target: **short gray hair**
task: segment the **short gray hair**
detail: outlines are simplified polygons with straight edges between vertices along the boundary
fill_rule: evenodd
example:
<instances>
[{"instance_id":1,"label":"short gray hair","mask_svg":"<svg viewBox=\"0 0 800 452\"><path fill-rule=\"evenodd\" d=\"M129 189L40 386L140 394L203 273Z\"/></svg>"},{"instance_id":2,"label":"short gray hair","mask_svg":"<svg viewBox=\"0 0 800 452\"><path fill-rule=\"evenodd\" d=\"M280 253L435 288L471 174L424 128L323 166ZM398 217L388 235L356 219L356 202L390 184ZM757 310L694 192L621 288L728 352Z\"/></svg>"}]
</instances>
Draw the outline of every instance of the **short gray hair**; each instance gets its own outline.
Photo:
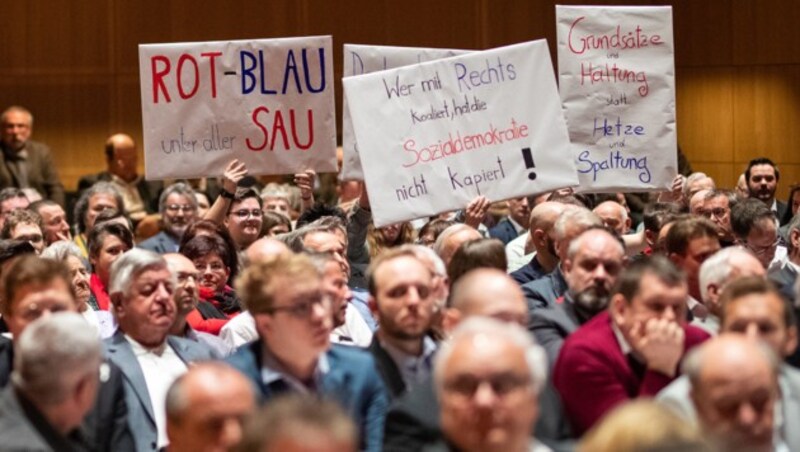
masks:
<instances>
[{"instance_id":1,"label":"short gray hair","mask_svg":"<svg viewBox=\"0 0 800 452\"><path fill-rule=\"evenodd\" d=\"M63 312L40 318L28 325L20 336L15 339L15 351L14 370L11 375L12 383L29 397L42 404L53 405L60 403L65 399L80 380L93 373L98 374L101 361L101 346L96 333L78 313Z\"/></svg>"},{"instance_id":2,"label":"short gray hair","mask_svg":"<svg viewBox=\"0 0 800 452\"><path fill-rule=\"evenodd\" d=\"M188 199L190 204L197 210L197 200L193 188L188 184L184 182L177 182L165 188L159 198L159 213L164 214L166 210L167 206L166 202L168 197L173 194L184 196Z\"/></svg>"},{"instance_id":3,"label":"short gray hair","mask_svg":"<svg viewBox=\"0 0 800 452\"><path fill-rule=\"evenodd\" d=\"M145 270L163 268L168 269L166 260L160 255L153 252L139 248L135 248L126 252L111 265L108 291L109 295L116 293L120 293L127 294L133 282L133 279Z\"/></svg>"},{"instance_id":4,"label":"short gray hair","mask_svg":"<svg viewBox=\"0 0 800 452\"><path fill-rule=\"evenodd\" d=\"M621 254L621 260L624 260L625 256L625 248L622 242L613 234L606 229L601 227L591 227L579 235L573 240L570 243L567 250L567 257L572 260L578 252L584 240L589 240L585 237L591 232L597 231L604 234L618 247Z\"/></svg>"},{"instance_id":5,"label":"short gray hair","mask_svg":"<svg viewBox=\"0 0 800 452\"><path fill-rule=\"evenodd\" d=\"M689 187L693 182L707 178L712 180L712 184L715 181L709 176L702 172L694 172L684 179L684 182L682 186L682 192L685 198L689 193ZM714 183L714 187L716 184Z\"/></svg>"},{"instance_id":6,"label":"short gray hair","mask_svg":"<svg viewBox=\"0 0 800 452\"><path fill-rule=\"evenodd\" d=\"M473 228L463 223L457 223L448 227L443 231L439 235L436 240L432 248L437 255L441 256L444 249L446 243L450 237L462 231L471 229L476 230Z\"/></svg>"},{"instance_id":7,"label":"short gray hair","mask_svg":"<svg viewBox=\"0 0 800 452\"><path fill-rule=\"evenodd\" d=\"M794 247L790 239L792 231L800 229L800 212L794 216L789 223L787 227L786 234L786 238L788 243L789 251L794 251ZM791 206L788 207L791 208Z\"/></svg>"},{"instance_id":8,"label":"short gray hair","mask_svg":"<svg viewBox=\"0 0 800 452\"><path fill-rule=\"evenodd\" d=\"M729 279L734 269L731 262L736 255L746 255L756 259L752 253L743 247L739 246L731 246L720 250L709 257L704 261L699 270L699 282L702 301L709 302L708 287L711 284L721 284Z\"/></svg>"},{"instance_id":9,"label":"short gray hair","mask_svg":"<svg viewBox=\"0 0 800 452\"><path fill-rule=\"evenodd\" d=\"M443 388L445 367L448 363L455 347L458 343L478 335L487 335L495 339L502 339L515 345L523 350L530 375L531 384L535 392L539 393L546 381L548 368L545 350L535 342L530 333L518 325L506 323L490 318L477 316L468 318L458 325L450 337L440 348L436 355L434 365L434 381L437 389L437 393L441 394Z\"/></svg>"},{"instance_id":10,"label":"short gray hair","mask_svg":"<svg viewBox=\"0 0 800 452\"><path fill-rule=\"evenodd\" d=\"M709 348L713 348L718 341L724 340L725 334L713 338L695 347L688 351L681 366L681 372L688 377L692 387L696 388L700 383L701 375L704 365L708 360ZM763 358L768 362L771 369L776 376L780 373L781 361L770 346L761 340L757 340L754 345L761 353ZM740 336L735 333L727 333L727 336Z\"/></svg>"},{"instance_id":11,"label":"short gray hair","mask_svg":"<svg viewBox=\"0 0 800 452\"><path fill-rule=\"evenodd\" d=\"M73 241L61 240L53 243L42 251L40 257L57 261L64 262L71 256L79 259L85 268L89 270L88 262L81 252L79 248Z\"/></svg>"},{"instance_id":12,"label":"short gray hair","mask_svg":"<svg viewBox=\"0 0 800 452\"><path fill-rule=\"evenodd\" d=\"M554 224L554 230L556 237L556 241L564 240L566 236L568 227L575 226L585 229L595 226L603 226L602 220L594 213L588 209L575 206L566 208L562 214Z\"/></svg>"}]
</instances>

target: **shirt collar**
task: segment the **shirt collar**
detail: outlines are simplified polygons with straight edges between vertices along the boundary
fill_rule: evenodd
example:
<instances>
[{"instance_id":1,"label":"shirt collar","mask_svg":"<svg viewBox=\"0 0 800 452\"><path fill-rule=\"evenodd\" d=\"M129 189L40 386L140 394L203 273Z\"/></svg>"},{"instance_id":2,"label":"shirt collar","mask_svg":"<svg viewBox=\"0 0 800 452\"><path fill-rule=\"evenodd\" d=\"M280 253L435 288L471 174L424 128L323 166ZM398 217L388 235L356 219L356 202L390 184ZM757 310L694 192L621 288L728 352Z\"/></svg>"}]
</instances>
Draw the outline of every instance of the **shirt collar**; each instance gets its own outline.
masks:
<instances>
[{"instance_id":1,"label":"shirt collar","mask_svg":"<svg viewBox=\"0 0 800 452\"><path fill-rule=\"evenodd\" d=\"M114 174L111 174L111 178L112 182L125 186L131 186L131 187L135 186L139 183L141 179L141 175L137 175L135 179L130 182L128 182L124 180L118 176Z\"/></svg>"},{"instance_id":2,"label":"shirt collar","mask_svg":"<svg viewBox=\"0 0 800 452\"><path fill-rule=\"evenodd\" d=\"M277 381L282 380L296 390L302 393L307 393L311 392L310 388L300 380L288 373L267 347L263 345L262 350L262 365L261 372L262 382L268 386ZM313 374L313 379L316 387L320 387L323 377L329 372L330 367L326 353L319 354L316 367Z\"/></svg>"},{"instance_id":3,"label":"shirt collar","mask_svg":"<svg viewBox=\"0 0 800 452\"><path fill-rule=\"evenodd\" d=\"M520 234L525 231L527 229L512 219L509 215L507 218L518 234Z\"/></svg>"},{"instance_id":4,"label":"shirt collar","mask_svg":"<svg viewBox=\"0 0 800 452\"><path fill-rule=\"evenodd\" d=\"M385 341L380 341L381 345L395 362L404 367L418 367L421 363L430 364L430 360L437 348L436 343L428 336L423 337L422 351L421 355L417 356L408 354Z\"/></svg>"},{"instance_id":5,"label":"shirt collar","mask_svg":"<svg viewBox=\"0 0 800 452\"><path fill-rule=\"evenodd\" d=\"M128 335L124 334L125 339L130 343L133 352L136 357L143 356L149 354L153 354L161 358L168 346L166 339L163 343L156 347L147 347L141 344L137 341Z\"/></svg>"},{"instance_id":6,"label":"shirt collar","mask_svg":"<svg viewBox=\"0 0 800 452\"><path fill-rule=\"evenodd\" d=\"M632 352L632 348L625 338L621 331L616 324L615 324L612 319L611 324L612 330L616 339L620 346L623 355L627 355Z\"/></svg>"}]
</instances>

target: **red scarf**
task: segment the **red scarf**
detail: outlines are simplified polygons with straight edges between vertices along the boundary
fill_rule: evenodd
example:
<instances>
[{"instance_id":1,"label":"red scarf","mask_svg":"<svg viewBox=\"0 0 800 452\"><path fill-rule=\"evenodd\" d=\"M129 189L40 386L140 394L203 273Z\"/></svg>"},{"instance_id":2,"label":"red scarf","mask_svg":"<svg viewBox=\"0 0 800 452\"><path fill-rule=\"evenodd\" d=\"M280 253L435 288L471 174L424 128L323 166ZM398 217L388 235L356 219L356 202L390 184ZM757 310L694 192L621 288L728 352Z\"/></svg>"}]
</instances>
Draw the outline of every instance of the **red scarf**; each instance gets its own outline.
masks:
<instances>
[{"instance_id":1,"label":"red scarf","mask_svg":"<svg viewBox=\"0 0 800 452\"><path fill-rule=\"evenodd\" d=\"M101 281L96 273L92 273L90 277L90 289L92 293L97 301L98 306L100 310L108 311L110 306L110 298L104 285Z\"/></svg>"}]
</instances>

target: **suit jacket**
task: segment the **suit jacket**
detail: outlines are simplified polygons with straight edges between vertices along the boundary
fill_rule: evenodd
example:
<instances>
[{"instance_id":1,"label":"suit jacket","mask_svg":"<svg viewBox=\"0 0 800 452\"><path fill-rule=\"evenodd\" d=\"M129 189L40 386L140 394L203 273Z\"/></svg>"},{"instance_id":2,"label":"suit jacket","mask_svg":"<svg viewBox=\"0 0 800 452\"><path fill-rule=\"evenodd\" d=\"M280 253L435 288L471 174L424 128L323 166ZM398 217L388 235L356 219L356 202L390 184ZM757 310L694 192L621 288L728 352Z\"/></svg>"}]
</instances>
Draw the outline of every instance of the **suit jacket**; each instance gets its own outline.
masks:
<instances>
[{"instance_id":1,"label":"suit jacket","mask_svg":"<svg viewBox=\"0 0 800 452\"><path fill-rule=\"evenodd\" d=\"M558 299L556 304L552 308L537 309L532 312L529 323L529 328L536 339L537 343L545 349L548 358L549 372L551 373L563 344L566 338L577 330L581 325L574 308L573 302L565 297Z\"/></svg>"},{"instance_id":2,"label":"suit jacket","mask_svg":"<svg viewBox=\"0 0 800 452\"><path fill-rule=\"evenodd\" d=\"M380 344L377 335L374 335L368 350L373 357L378 371L392 399L396 398L405 392L406 386L399 369L393 359L388 353Z\"/></svg>"},{"instance_id":3,"label":"suit jacket","mask_svg":"<svg viewBox=\"0 0 800 452\"><path fill-rule=\"evenodd\" d=\"M567 416L577 434L581 435L594 425L601 417L617 405L640 396L653 396L670 383L675 378L650 370L646 370L641 380L633 370L628 359L623 353L611 326L611 319L607 311L596 316L567 338L558 357L553 374L553 383L561 396ZM684 353L709 338L708 333L689 325L684 325L685 338Z\"/></svg>"},{"instance_id":4,"label":"suit jacket","mask_svg":"<svg viewBox=\"0 0 800 452\"><path fill-rule=\"evenodd\" d=\"M154 414L144 375L129 343L125 338L123 331L119 330L113 336L103 341L106 355L108 359L119 367L124 377L125 398L128 408L128 421L129 427L135 439L137 451L152 451L157 449L157 431ZM207 348L192 341L168 335L167 343L185 363L212 359L211 353ZM161 410L165 407L156 407Z\"/></svg>"},{"instance_id":5,"label":"suit jacket","mask_svg":"<svg viewBox=\"0 0 800 452\"><path fill-rule=\"evenodd\" d=\"M559 264L551 273L538 279L522 285L521 287L528 303L528 306L531 313L540 308L551 307L555 305L557 299L566 293L568 288Z\"/></svg>"},{"instance_id":6,"label":"suit jacket","mask_svg":"<svg viewBox=\"0 0 800 452\"><path fill-rule=\"evenodd\" d=\"M162 181L146 181L143 176L137 184L137 189L147 212L148 213L154 213L158 211L158 203L160 192L164 189ZM97 182L102 181L108 182L112 181L112 175L107 171L103 171L93 175L84 176L80 179L78 185L78 190L79 194L93 185Z\"/></svg>"},{"instance_id":7,"label":"suit jacket","mask_svg":"<svg viewBox=\"0 0 800 452\"><path fill-rule=\"evenodd\" d=\"M495 226L488 230L490 238L495 238L501 240L504 244L507 244L519 235L516 229L507 217L501 221Z\"/></svg>"},{"instance_id":8,"label":"suit jacket","mask_svg":"<svg viewBox=\"0 0 800 452\"><path fill-rule=\"evenodd\" d=\"M385 415L388 405L386 390L383 383L375 370L375 362L370 354L362 349L334 344L326 353L329 369L324 375L321 386L318 391L321 396L329 398L339 403L360 428L362 439L362 450L381 451ZM238 370L251 380L262 402L281 394L264 384L261 373L262 365L263 341L257 340L238 349L236 353L226 360L230 365Z\"/></svg>"},{"instance_id":9,"label":"suit jacket","mask_svg":"<svg viewBox=\"0 0 800 452\"><path fill-rule=\"evenodd\" d=\"M25 145L25 149L28 155L26 163L28 184L39 192L43 198L49 199L65 207L65 194L63 185L60 180L50 149L46 144L28 140ZM4 149L0 157L0 188L13 187L21 187L16 169L8 164L11 155L15 155L14 151Z\"/></svg>"},{"instance_id":10,"label":"suit jacket","mask_svg":"<svg viewBox=\"0 0 800 452\"><path fill-rule=\"evenodd\" d=\"M151 251L160 254L174 253L178 251L179 241L169 234L164 231L162 231L154 236L136 245L137 247Z\"/></svg>"},{"instance_id":11,"label":"suit jacket","mask_svg":"<svg viewBox=\"0 0 800 452\"><path fill-rule=\"evenodd\" d=\"M776 199L776 211L777 209L776 215L778 219L781 226L787 224L791 220L791 216L787 213L789 210L789 206L785 203L781 201Z\"/></svg>"},{"instance_id":12,"label":"suit jacket","mask_svg":"<svg viewBox=\"0 0 800 452\"><path fill-rule=\"evenodd\" d=\"M519 284L522 285L545 276L548 274L536 258L536 255L531 259L529 263L510 273L509 276Z\"/></svg>"},{"instance_id":13,"label":"suit jacket","mask_svg":"<svg viewBox=\"0 0 800 452\"><path fill-rule=\"evenodd\" d=\"M794 301L794 284L798 276L798 274L792 265L791 267L788 263L783 265L779 270L768 273L768 279L773 282L785 297L792 302Z\"/></svg>"}]
</instances>

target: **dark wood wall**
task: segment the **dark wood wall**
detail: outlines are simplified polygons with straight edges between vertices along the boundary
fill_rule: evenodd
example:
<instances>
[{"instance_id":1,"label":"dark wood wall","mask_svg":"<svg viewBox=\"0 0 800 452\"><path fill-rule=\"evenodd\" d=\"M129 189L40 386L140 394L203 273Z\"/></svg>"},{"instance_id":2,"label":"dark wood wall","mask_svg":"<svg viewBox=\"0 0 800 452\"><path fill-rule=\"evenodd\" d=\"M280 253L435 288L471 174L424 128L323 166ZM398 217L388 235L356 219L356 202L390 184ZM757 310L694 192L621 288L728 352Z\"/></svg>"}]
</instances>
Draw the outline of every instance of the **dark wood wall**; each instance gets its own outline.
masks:
<instances>
[{"instance_id":1,"label":"dark wood wall","mask_svg":"<svg viewBox=\"0 0 800 452\"><path fill-rule=\"evenodd\" d=\"M139 92L137 44L146 43L259 38L327 34L334 36L336 78L341 76L342 44L348 43L481 49L546 37L555 56L555 2L530 0L145 0L28 0L4 4L0 40L0 108L16 103L28 107L35 114L34 139L46 142L54 149L62 177L68 189L74 189L79 175L103 169L102 146L108 134L125 131L141 141L141 112ZM778 163L782 172L781 195L791 182L800 181L800 63L800 35L796 27L800 20L800 4L793 0L677 0L664 2L644 1L621 1L616 4L672 4L676 46L678 131L680 145L696 169L707 172L725 186L731 186L748 160L766 154ZM566 1L558 3L601 4L595 1ZM336 98L342 97L339 83Z\"/></svg>"}]
</instances>

